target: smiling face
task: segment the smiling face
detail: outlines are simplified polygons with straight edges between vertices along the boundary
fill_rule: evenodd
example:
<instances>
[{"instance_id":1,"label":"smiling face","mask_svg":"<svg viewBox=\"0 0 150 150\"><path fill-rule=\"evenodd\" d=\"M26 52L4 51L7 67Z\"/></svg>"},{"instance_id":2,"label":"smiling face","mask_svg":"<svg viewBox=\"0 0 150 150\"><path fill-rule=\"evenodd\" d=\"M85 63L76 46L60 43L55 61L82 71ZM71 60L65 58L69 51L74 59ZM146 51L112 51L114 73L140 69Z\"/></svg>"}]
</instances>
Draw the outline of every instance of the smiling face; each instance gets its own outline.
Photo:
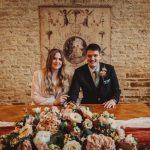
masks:
<instances>
[{"instance_id":1,"label":"smiling face","mask_svg":"<svg viewBox=\"0 0 150 150\"><path fill-rule=\"evenodd\" d=\"M51 68L54 72L55 69L55 71L60 69L62 66L62 58L60 53L58 51L54 56L52 61Z\"/></svg>"},{"instance_id":2,"label":"smiling face","mask_svg":"<svg viewBox=\"0 0 150 150\"><path fill-rule=\"evenodd\" d=\"M88 50L87 53L87 62L90 68L92 68L92 69L96 67L99 63L102 57L99 51L95 50Z\"/></svg>"}]
</instances>

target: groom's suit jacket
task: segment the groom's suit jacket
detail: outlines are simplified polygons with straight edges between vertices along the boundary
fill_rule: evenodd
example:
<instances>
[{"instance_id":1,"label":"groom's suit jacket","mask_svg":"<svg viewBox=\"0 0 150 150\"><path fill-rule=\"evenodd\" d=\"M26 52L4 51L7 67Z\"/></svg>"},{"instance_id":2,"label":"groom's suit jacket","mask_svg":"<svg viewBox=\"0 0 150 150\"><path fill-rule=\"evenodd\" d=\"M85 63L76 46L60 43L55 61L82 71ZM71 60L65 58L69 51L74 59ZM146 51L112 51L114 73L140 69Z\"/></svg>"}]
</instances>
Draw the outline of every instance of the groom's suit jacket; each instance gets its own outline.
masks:
<instances>
[{"instance_id":1,"label":"groom's suit jacket","mask_svg":"<svg viewBox=\"0 0 150 150\"><path fill-rule=\"evenodd\" d=\"M72 81L69 92L69 100L72 101L76 102L78 98L80 90L80 88L83 93L83 97L81 103L84 104L92 104L102 103L107 101L111 99L115 99L117 102L118 103L120 95L120 90L118 80L113 66L107 64L101 63L100 64L100 72L104 66L107 70L106 75L105 77L99 76L100 80L98 87L95 86L94 82L89 69L88 65L86 64L76 69L73 76Z\"/></svg>"}]
</instances>

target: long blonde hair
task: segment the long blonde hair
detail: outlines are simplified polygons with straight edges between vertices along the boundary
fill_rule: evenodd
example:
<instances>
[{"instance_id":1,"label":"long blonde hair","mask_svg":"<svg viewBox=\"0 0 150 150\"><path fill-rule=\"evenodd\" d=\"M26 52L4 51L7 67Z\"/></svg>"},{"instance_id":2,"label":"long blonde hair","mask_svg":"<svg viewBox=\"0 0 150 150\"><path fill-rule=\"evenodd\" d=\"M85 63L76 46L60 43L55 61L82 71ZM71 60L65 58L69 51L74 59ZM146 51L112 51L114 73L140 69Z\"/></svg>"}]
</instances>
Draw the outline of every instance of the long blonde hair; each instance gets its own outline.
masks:
<instances>
[{"instance_id":1,"label":"long blonde hair","mask_svg":"<svg viewBox=\"0 0 150 150\"><path fill-rule=\"evenodd\" d=\"M56 86L62 89L61 90L63 93L65 89L64 88L64 81L67 79L65 73L65 66L64 57L62 51L59 49L54 49L56 48L52 49L48 51L48 55L46 63L46 67L43 70L43 75L44 75L42 88L43 90L44 95L47 96L58 92L55 89L55 87L52 81L52 70L51 65L52 67L52 62L56 53L60 53L62 62L62 66L61 67L58 71L58 79L59 81L57 85Z\"/></svg>"}]
</instances>

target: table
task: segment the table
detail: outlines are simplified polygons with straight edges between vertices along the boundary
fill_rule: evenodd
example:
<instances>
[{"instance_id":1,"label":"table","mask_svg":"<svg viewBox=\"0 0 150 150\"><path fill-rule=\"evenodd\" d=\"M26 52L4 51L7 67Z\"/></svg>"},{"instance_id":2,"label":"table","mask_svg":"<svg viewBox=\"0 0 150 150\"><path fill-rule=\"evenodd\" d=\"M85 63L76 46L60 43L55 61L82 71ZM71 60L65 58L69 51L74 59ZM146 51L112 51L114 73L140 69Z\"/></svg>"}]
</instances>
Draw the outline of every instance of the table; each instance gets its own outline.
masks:
<instances>
[{"instance_id":1,"label":"table","mask_svg":"<svg viewBox=\"0 0 150 150\"><path fill-rule=\"evenodd\" d=\"M116 108L112 109L104 109L103 105L92 104L88 104L84 105L90 107L91 111L94 112L101 113L105 111L107 111L110 113L114 113L116 117L117 120L126 120L134 118L143 117L150 117L150 105L142 103L131 103L129 104L118 104ZM25 114L25 110L27 110L30 112L32 112L32 108L38 107L42 107L43 108L47 106L43 106L19 105L1 105L0 108L0 121L16 121L22 119L23 115ZM139 146L142 146L146 144L148 145L148 148L150 148L150 137L149 139L150 132L150 128L146 128L148 129L128 129L127 128L126 133L132 133L139 141ZM13 128L0 128L0 134L7 133L13 130ZM51 107L50 105L49 107Z\"/></svg>"},{"instance_id":2,"label":"table","mask_svg":"<svg viewBox=\"0 0 150 150\"><path fill-rule=\"evenodd\" d=\"M142 103L132 103L130 104L118 104L116 108L112 109L104 109L103 105L92 104L88 104L84 105L90 107L91 111L94 112L101 113L107 110L110 113L114 113L115 115L117 120L126 120L139 117L150 117L150 105ZM22 105L1 105L0 108L0 121L16 121L22 119L23 115L25 114L25 110L31 111L32 108L37 107L47 107L45 106L40 106Z\"/></svg>"}]
</instances>

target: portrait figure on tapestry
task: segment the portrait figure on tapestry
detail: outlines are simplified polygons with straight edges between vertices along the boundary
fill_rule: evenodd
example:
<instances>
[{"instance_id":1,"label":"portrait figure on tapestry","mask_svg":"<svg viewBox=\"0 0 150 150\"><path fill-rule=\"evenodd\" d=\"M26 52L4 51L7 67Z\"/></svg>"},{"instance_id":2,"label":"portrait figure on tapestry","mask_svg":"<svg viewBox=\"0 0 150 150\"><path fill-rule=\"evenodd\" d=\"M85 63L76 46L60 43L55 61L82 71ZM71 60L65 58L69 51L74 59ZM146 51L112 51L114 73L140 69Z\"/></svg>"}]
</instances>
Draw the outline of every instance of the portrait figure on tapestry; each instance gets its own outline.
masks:
<instances>
[{"instance_id":1,"label":"portrait figure on tapestry","mask_svg":"<svg viewBox=\"0 0 150 150\"><path fill-rule=\"evenodd\" d=\"M63 50L64 50L64 54L66 58L69 62L77 64L83 61L84 61L86 53L85 50L86 46L87 46L85 41L80 37L75 36L73 37L72 37L66 40L66 42L65 42Z\"/></svg>"}]
</instances>

